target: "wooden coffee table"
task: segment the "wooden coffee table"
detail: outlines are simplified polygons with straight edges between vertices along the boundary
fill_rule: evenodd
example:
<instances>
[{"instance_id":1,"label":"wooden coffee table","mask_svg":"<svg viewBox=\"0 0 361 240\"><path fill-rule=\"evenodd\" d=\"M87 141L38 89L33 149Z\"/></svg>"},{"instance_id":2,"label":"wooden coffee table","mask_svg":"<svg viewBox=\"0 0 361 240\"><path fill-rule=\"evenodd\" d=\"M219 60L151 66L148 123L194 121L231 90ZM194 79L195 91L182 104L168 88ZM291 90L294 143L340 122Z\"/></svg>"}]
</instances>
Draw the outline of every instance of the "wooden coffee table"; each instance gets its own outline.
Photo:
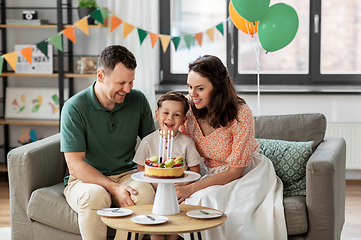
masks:
<instances>
[{"instance_id":1,"label":"wooden coffee table","mask_svg":"<svg viewBox=\"0 0 361 240\"><path fill-rule=\"evenodd\" d=\"M180 204L179 206L180 210L180 214L171 215L167 215L168 219L170 220L165 223L154 225L148 225L138 224L131 221L131 218L137 215L152 214L153 205L139 205L128 207L126 207L134 212L131 215L123 217L111 217L101 216L101 220L107 225L112 228L117 229L128 231L128 239L130 239L133 231L136 234L134 239L138 239L139 233L148 234L167 235L181 233L191 233L191 239L195 239L193 233L197 231L198 239L201 239L200 231L204 230L221 225L222 223L226 221L227 217L225 214L218 218L204 219L193 218L186 215L187 211L198 210L213 210L215 209L199 206Z\"/></svg>"}]
</instances>

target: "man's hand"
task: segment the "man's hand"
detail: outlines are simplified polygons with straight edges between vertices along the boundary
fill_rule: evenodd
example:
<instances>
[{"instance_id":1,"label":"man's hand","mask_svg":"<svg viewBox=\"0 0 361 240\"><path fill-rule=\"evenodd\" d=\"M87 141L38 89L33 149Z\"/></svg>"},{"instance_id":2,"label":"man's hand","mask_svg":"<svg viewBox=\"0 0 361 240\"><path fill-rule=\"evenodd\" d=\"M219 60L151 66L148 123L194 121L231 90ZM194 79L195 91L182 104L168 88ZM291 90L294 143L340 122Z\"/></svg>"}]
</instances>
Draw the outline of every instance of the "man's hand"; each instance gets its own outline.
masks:
<instances>
[{"instance_id":1,"label":"man's hand","mask_svg":"<svg viewBox=\"0 0 361 240\"><path fill-rule=\"evenodd\" d=\"M68 166L71 175L86 183L90 183L97 184L105 188L109 193L113 195L118 202L121 207L123 207L135 205L130 197L130 193L134 195L138 194L136 190L129 186L125 185L120 185L112 181L96 169L84 161L85 157L85 152L76 152L74 153L64 153Z\"/></svg>"},{"instance_id":2,"label":"man's hand","mask_svg":"<svg viewBox=\"0 0 361 240\"><path fill-rule=\"evenodd\" d=\"M119 185L118 183L118 187L115 190L114 195L118 201L120 207L124 207L131 206L135 205L130 196L131 194L134 195L138 194L138 192L136 190L129 186L123 185Z\"/></svg>"}]
</instances>

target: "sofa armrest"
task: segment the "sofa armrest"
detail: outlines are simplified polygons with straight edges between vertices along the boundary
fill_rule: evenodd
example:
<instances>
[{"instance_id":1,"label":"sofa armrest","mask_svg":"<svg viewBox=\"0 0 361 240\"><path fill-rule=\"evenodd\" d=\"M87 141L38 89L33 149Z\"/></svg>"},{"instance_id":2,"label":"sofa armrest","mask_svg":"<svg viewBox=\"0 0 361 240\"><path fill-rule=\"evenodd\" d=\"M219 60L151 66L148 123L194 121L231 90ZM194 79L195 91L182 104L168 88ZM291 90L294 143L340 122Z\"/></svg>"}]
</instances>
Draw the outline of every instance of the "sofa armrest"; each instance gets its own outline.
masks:
<instances>
[{"instance_id":1,"label":"sofa armrest","mask_svg":"<svg viewBox=\"0 0 361 240\"><path fill-rule=\"evenodd\" d=\"M338 240L345 220L345 176L346 154L346 144L344 139L339 137L326 137L317 148L310 158L306 168L306 203L308 215L308 225L307 239L331 239Z\"/></svg>"},{"instance_id":2,"label":"sofa armrest","mask_svg":"<svg viewBox=\"0 0 361 240\"><path fill-rule=\"evenodd\" d=\"M56 134L46 138L11 150L7 155L8 163L9 188L10 196L10 205L12 232L13 236L17 239L27 239L26 235L16 235L19 233L24 234L28 231L29 235L31 233L30 224L30 220L27 214L27 209L30 196L33 191L39 188L56 184L62 181L65 173L66 165L63 154L60 151L60 134Z\"/></svg>"}]
</instances>

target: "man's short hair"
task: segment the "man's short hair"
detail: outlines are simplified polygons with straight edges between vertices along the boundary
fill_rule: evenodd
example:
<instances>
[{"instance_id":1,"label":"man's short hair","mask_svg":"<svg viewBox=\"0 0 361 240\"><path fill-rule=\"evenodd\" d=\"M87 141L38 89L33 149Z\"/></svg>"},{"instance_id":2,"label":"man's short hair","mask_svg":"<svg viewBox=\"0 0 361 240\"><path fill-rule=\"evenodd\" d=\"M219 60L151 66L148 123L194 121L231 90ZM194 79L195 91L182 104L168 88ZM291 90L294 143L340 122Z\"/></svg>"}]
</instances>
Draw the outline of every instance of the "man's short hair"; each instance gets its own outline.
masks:
<instances>
[{"instance_id":1,"label":"man's short hair","mask_svg":"<svg viewBox=\"0 0 361 240\"><path fill-rule=\"evenodd\" d=\"M101 69L107 74L112 71L113 71L116 65L120 62L127 68L133 70L137 67L137 65L135 57L132 52L125 47L120 45L111 45L107 47L100 53L98 60L98 67L97 65L98 70Z\"/></svg>"}]
</instances>

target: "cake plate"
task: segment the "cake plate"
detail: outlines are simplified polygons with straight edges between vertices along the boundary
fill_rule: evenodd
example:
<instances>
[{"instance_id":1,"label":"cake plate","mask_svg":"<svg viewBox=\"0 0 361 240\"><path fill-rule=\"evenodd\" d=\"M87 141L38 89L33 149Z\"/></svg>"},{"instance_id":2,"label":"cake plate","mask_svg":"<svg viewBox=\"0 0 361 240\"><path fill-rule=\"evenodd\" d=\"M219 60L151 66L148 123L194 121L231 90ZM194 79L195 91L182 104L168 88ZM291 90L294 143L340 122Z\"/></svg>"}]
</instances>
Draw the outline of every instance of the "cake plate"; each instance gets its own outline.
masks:
<instances>
[{"instance_id":1,"label":"cake plate","mask_svg":"<svg viewBox=\"0 0 361 240\"><path fill-rule=\"evenodd\" d=\"M138 172L131 175L134 180L142 181L143 182L158 183L157 191L156 192L152 212L153 214L166 215L172 215L180 213L179 206L176 194L175 189L174 183L188 182L197 180L202 176L197 173L189 171L185 171L185 177L181 178L169 179L164 179L150 178L144 176L145 172Z\"/></svg>"}]
</instances>

